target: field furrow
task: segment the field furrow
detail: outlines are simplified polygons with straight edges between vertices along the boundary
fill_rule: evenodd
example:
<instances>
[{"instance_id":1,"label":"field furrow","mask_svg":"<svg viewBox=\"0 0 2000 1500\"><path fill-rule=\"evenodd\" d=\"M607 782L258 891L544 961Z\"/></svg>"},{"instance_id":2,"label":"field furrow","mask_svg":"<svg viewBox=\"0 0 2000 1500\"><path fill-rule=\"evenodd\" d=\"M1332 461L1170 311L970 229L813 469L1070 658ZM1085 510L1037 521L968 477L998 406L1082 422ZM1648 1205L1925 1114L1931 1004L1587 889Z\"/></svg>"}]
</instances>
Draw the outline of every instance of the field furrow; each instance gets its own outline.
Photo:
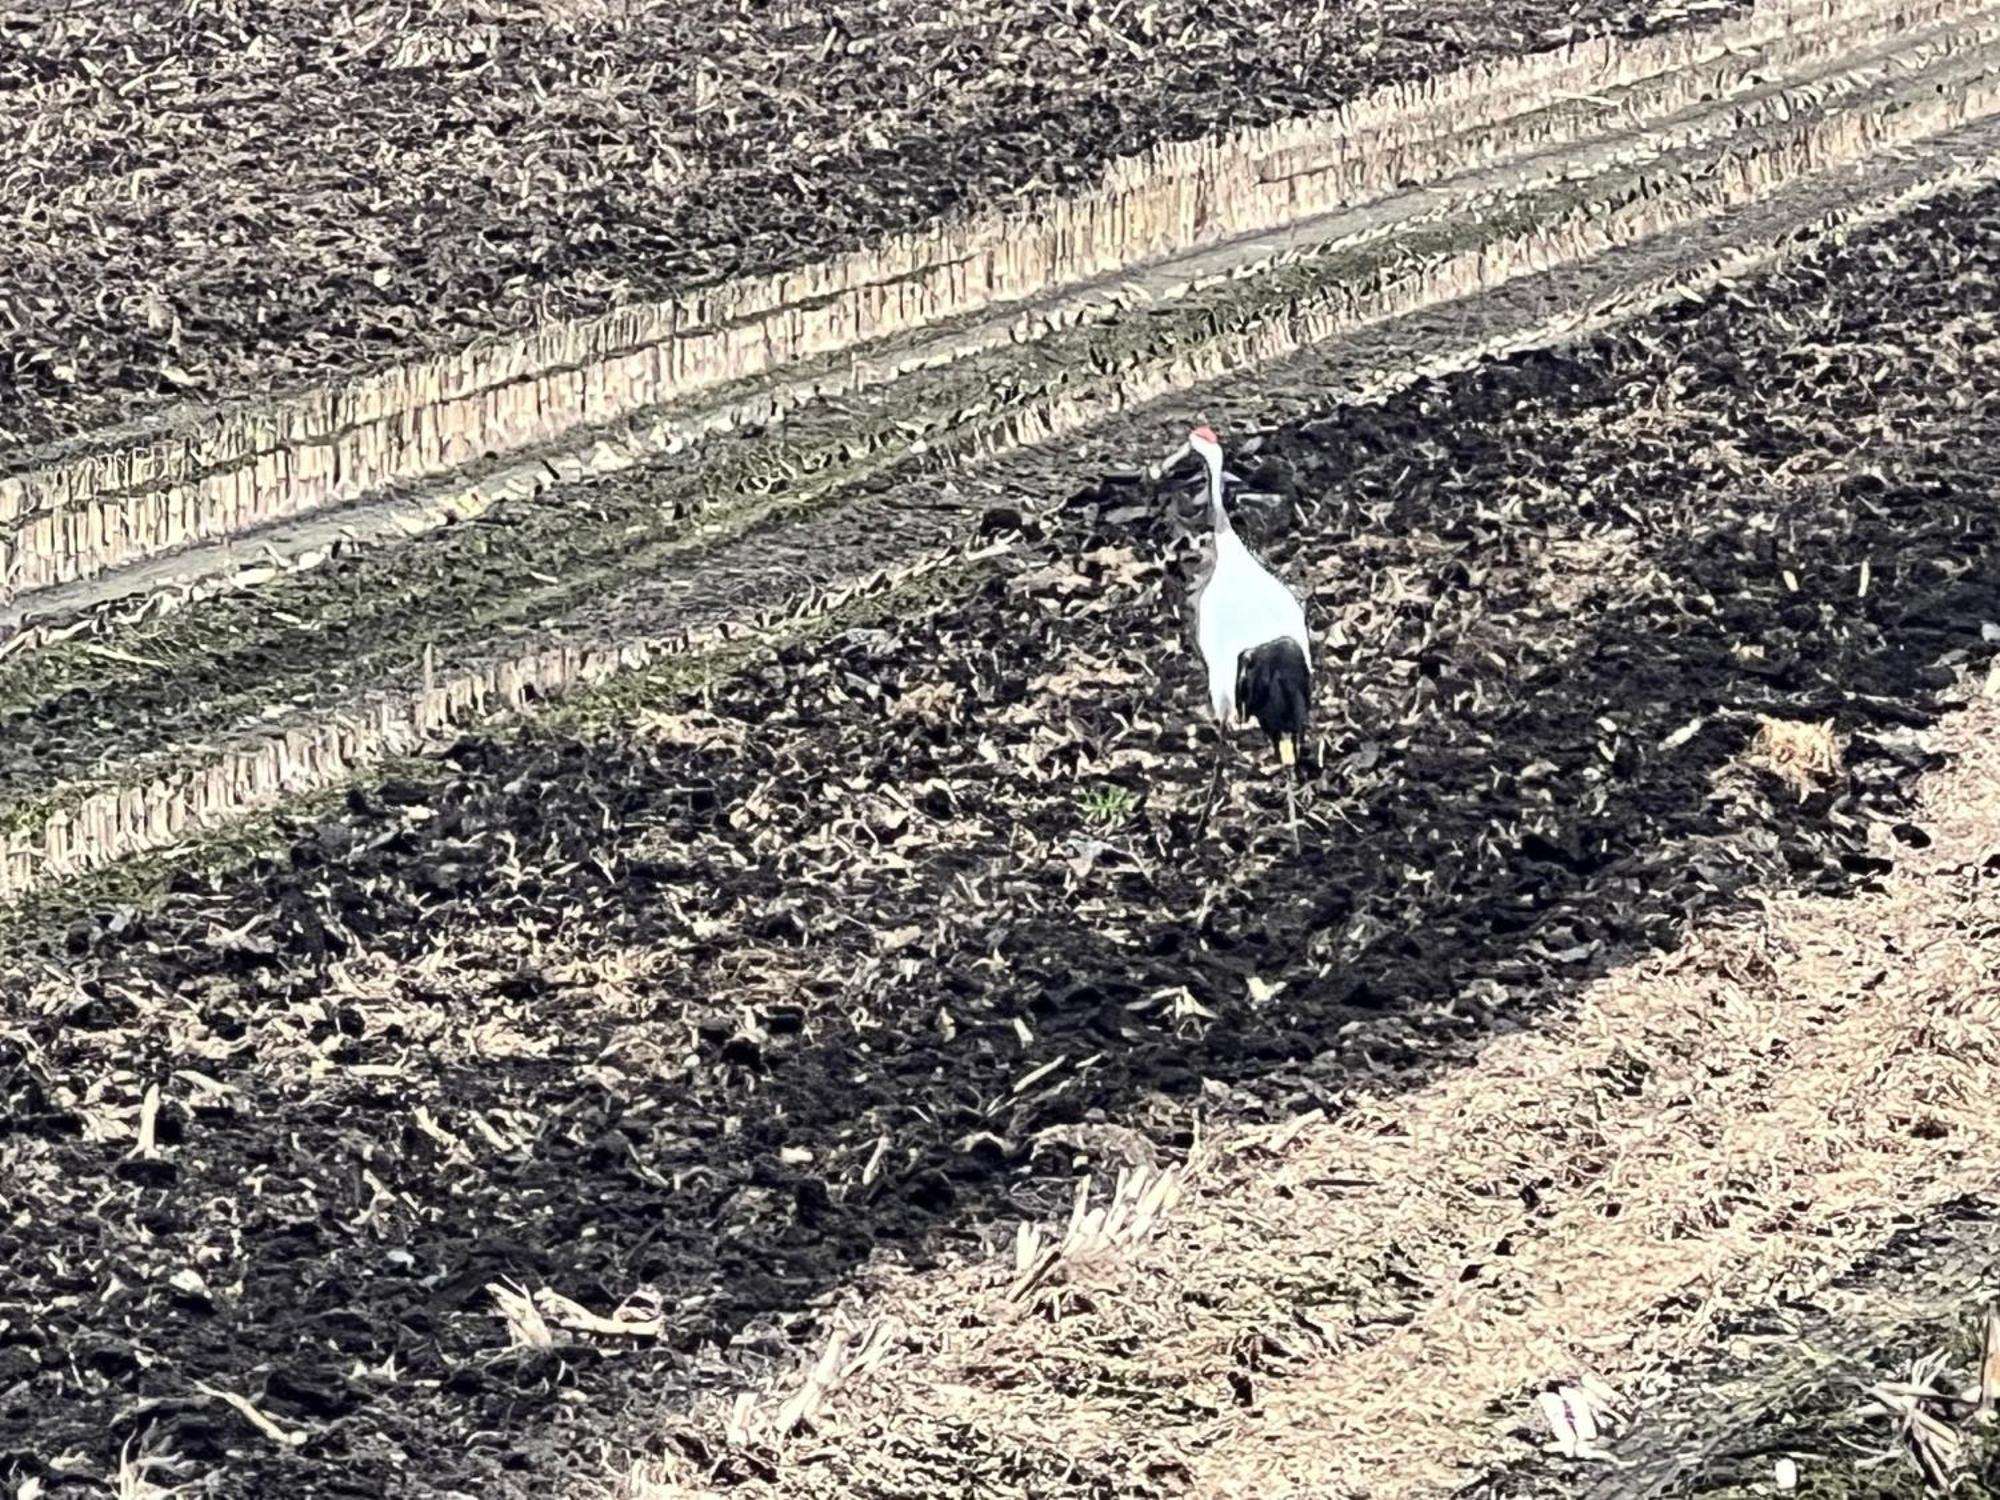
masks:
<instances>
[{"instance_id":1,"label":"field furrow","mask_svg":"<svg viewBox=\"0 0 2000 1500\"><path fill-rule=\"evenodd\" d=\"M1968 1399L1923 1393L1938 1422L1900 1433L1856 1396L1938 1348L1963 1385L2000 1266L2000 280L2000 0L1706 0L1690 7L1191 4L433 0L420 6L68 1L0 15L0 171L17 239L0 292L0 1490L9 1496L879 1500L920 1494L1074 1500L1617 1500L1803 1494L2000 1494L2000 1451ZM1240 754L1204 831L1211 737L1185 611L1206 543L1201 496L1151 467L1198 420L1222 429L1236 527L1305 599L1318 674L1295 845L1267 757ZM1561 1439L1590 1410L1598 1453Z\"/></svg>"},{"instance_id":2,"label":"field furrow","mask_svg":"<svg viewBox=\"0 0 2000 1500\"><path fill-rule=\"evenodd\" d=\"M1740 8L1726 3L1632 9L1535 1L1451 7L1161 3L1131 15L991 4L807 3L747 13L722 3L508 4L453 0L409 12L375 6L328 17L318 5L146 0L110 14L66 3L10 13L0 31L0 171L23 225L7 308L15 329L0 385L0 429L10 446L81 437L193 403L310 387L375 371L393 351L434 353L821 259L952 214L1091 184L1110 161L1228 127L1282 122L1456 69L1581 42L1716 25Z\"/></svg>"},{"instance_id":3,"label":"field furrow","mask_svg":"<svg viewBox=\"0 0 2000 1500\"><path fill-rule=\"evenodd\" d=\"M715 1394L660 1461L636 1469L626 1493L649 1500L699 1493L800 1496L906 1493L924 1481L1005 1493L1032 1474L1038 1492L1383 1497L1496 1493L1467 1483L1501 1454L1518 1457L1511 1494L1634 1497L1705 1492L1707 1424L1730 1424L1750 1457L1785 1452L1754 1427L1841 1348L1853 1390L1903 1372L1857 1360L1893 1343L1889 1329L1972 1327L2000 1260L1990 1218L1953 1225L1852 1292L1827 1283L1895 1231L2000 1187L2000 1136L1982 1102L2000 1081L1994 953L1995 891L1981 875L2000 828L2000 699L1988 696L1941 722L1926 747L1953 765L1922 784L1909 814L1928 839L1918 850L1878 825L1875 842L1895 868L1851 901L1773 892L1749 914L1697 925L1670 954L1619 967L1586 987L1561 1022L1489 1041L1474 1065L1407 1094L1364 1084L1338 1113L1215 1133L1175 1166L1135 1159L1084 1196L1108 1222L1048 1226L1041 1244L938 1274L887 1274L830 1315L826 1346L767 1388ZM1656 1433L1650 1453L1608 1436L1611 1463L1523 1459L1539 1393L1595 1382L1611 1434L1698 1354L1713 1358L1756 1312L1761 1336L1691 1424ZM1794 1445L1808 1492L1843 1492L1853 1455ZM1116 1139L1078 1126L1051 1132L1057 1148ZM1869 1494L1921 1494L1914 1467ZM1893 1452L1893 1429L1877 1423L1876 1446ZM1736 1459L1738 1481L1771 1474Z\"/></svg>"}]
</instances>

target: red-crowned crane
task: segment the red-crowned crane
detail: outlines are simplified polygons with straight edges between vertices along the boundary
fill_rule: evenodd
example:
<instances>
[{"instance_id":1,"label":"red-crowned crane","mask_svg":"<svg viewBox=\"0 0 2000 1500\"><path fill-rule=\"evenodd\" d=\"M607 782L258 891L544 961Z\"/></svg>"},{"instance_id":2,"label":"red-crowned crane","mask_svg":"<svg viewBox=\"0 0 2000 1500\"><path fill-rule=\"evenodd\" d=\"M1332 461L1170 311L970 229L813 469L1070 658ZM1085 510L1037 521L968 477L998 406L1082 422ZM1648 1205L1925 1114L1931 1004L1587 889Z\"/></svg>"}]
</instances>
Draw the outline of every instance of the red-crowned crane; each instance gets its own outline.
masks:
<instances>
[{"instance_id":1,"label":"red-crowned crane","mask_svg":"<svg viewBox=\"0 0 2000 1500\"><path fill-rule=\"evenodd\" d=\"M1303 773L1302 747L1311 710L1311 647L1302 604L1289 587L1268 571L1237 536L1224 506L1224 455L1215 433L1205 425L1191 430L1187 442L1160 466L1160 473L1179 464L1191 450L1204 460L1213 534L1212 556L1191 597L1196 641L1206 670L1210 704L1217 723L1218 743L1213 774L1195 837L1205 831L1219 793L1232 732L1254 719L1268 736L1285 771L1289 826L1296 850L1299 842L1294 775Z\"/></svg>"}]
</instances>

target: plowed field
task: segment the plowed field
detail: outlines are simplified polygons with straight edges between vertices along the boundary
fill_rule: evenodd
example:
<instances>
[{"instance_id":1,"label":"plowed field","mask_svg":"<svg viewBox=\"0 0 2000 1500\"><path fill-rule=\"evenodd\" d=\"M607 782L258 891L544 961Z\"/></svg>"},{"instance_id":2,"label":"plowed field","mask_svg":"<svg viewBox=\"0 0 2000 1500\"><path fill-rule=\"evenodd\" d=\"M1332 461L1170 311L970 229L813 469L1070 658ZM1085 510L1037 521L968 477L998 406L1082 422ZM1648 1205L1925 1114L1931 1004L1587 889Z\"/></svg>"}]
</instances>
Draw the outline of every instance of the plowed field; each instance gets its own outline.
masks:
<instances>
[{"instance_id":1,"label":"plowed field","mask_svg":"<svg viewBox=\"0 0 2000 1500\"><path fill-rule=\"evenodd\" d=\"M1954 764L1935 732L1982 693L2000 619L1999 193L1967 189L1601 335L1508 357L1228 441L1241 528L1304 592L1323 645L1316 766L1294 855L1269 773L1244 766L1207 840L1190 844L1209 747L1181 619L1189 498L1134 477L1081 475L1063 506L989 504L996 554L935 592L906 591L685 693L458 746L277 821L259 853L175 855L164 894L15 924L0 1031L9 1279L0 1285L0 1477L22 1494L98 1493L120 1472L226 1495L542 1495L609 1478L649 1450L704 1486L885 1496L952 1485L980 1494L1392 1493L1380 1473L1289 1456L1230 1480L1187 1455L922 1426L925 1443L794 1465L776 1438L731 1446L688 1416L816 1355L856 1275L983 1263L1022 1222L1062 1218L1082 1172L1181 1160L1205 1137L1358 1111L1390 1132L1400 1097L1479 1070L1494 1047L1565 1023L1607 974L1779 901L1864 902L1935 840L1918 786ZM1444 1291L1373 1243L1368 1277L1289 1294L1347 1350L1371 1348ZM1221 1369L1147 1371L1136 1344L1118 1398L1153 1424L1200 1432L1265 1398ZM1614 1099L1663 1065L1637 1044L1593 1085ZM1535 1212L1566 1189L1545 1173L1485 1186ZM1685 1205L1690 1221L1752 1211L1749 1189ZM1993 1160L1977 1132L1946 1147L1964 1176ZM560 1294L541 1313L504 1315L508 1290ZM1445 1137L1423 1171L1457 1172ZM1838 1056L1791 1044L1837 1079Z\"/></svg>"}]
</instances>

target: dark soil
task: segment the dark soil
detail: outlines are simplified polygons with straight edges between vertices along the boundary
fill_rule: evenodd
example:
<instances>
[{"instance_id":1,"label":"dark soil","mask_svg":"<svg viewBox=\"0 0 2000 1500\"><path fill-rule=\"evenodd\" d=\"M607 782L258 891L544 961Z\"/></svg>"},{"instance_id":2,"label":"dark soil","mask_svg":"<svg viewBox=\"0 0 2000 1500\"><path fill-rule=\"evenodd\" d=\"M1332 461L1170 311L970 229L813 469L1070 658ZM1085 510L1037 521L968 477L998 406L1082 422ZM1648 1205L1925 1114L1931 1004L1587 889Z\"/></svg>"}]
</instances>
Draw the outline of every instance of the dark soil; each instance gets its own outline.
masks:
<instances>
[{"instance_id":1,"label":"dark soil","mask_svg":"<svg viewBox=\"0 0 2000 1500\"><path fill-rule=\"evenodd\" d=\"M451 0L414 9L217 0L143 0L117 7L58 1L0 16L0 174L18 223L0 313L0 447L39 444L154 413L170 403L313 385L405 355L814 259L950 212L1090 182L1107 161L1157 142L1302 114L1393 83L1596 34L1632 35L1720 19L1741 0L1638 4L1599 0L1289 5L1267 0L1161 0L1143 7L854 1L773 8L726 0Z\"/></svg>"},{"instance_id":2,"label":"dark soil","mask_svg":"<svg viewBox=\"0 0 2000 1500\"><path fill-rule=\"evenodd\" d=\"M1992 655L1981 622L2000 618L2000 406L1992 394L2000 193L1960 199L1581 349L1524 356L1236 446L1243 530L1310 581L1322 630L1324 760L1309 791L1306 853L1291 855L1269 771L1247 764L1208 844L1183 848L1207 769L1191 663L1175 615L1187 554L1156 496L1111 483L1084 492L974 599L793 651L716 688L707 707L623 737L463 743L428 775L358 791L338 814L286 828L287 852L217 874L188 873L156 910L86 914L19 960L0 1044L7 1281L0 1282L0 1484L96 1494L128 1441L172 1453L192 1495L545 1495L646 1431L648 1413L816 1345L813 1305L874 1252L925 1260L1067 1204L1077 1163L1037 1133L1097 1119L1136 1126L1173 1151L1197 1116L1277 1116L1411 1083L1558 1009L1590 974L1774 884L1838 895L1882 872L1863 835L1877 817L1917 841L1906 790L1930 761L1913 736ZM513 1352L486 1285L550 1286L601 1313L640 1293L665 1312L666 1337ZM1741 763L1756 713L1835 720L1848 748L1839 782L1806 797ZM162 1087L161 1161L130 1162L129 1122L148 1084ZM305 1441L284 1449L194 1384L241 1393Z\"/></svg>"}]
</instances>

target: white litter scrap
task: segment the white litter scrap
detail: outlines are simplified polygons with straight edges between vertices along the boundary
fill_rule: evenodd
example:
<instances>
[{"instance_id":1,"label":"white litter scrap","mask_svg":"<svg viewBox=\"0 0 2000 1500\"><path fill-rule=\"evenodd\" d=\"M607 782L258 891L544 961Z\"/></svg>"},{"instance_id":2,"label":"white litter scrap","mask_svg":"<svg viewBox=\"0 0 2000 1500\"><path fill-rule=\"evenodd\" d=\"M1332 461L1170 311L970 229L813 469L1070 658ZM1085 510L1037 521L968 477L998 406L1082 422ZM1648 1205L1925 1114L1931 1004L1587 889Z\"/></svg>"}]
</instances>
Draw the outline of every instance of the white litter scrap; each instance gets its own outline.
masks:
<instances>
[{"instance_id":1,"label":"white litter scrap","mask_svg":"<svg viewBox=\"0 0 2000 1500\"><path fill-rule=\"evenodd\" d=\"M1615 1457L1601 1442L1623 1416L1623 1405L1609 1387L1591 1375L1538 1394L1538 1405L1553 1437L1546 1449L1569 1459L1611 1462Z\"/></svg>"},{"instance_id":2,"label":"white litter scrap","mask_svg":"<svg viewBox=\"0 0 2000 1500\"><path fill-rule=\"evenodd\" d=\"M487 1283L485 1290L493 1298L497 1312L505 1321L511 1348L552 1348L555 1340L545 1318L526 1289L505 1283Z\"/></svg>"}]
</instances>

